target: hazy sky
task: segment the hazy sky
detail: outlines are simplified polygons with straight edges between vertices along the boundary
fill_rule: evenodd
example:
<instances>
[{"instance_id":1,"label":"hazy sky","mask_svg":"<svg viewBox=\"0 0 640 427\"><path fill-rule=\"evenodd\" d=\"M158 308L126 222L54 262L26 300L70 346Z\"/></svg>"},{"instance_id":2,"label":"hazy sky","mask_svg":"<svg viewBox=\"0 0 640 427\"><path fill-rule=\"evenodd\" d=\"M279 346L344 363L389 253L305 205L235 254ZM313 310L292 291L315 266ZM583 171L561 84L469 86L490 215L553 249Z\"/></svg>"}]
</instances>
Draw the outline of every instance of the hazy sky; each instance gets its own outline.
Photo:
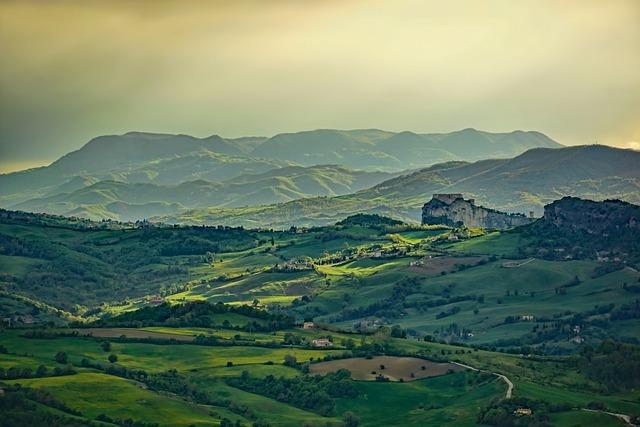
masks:
<instances>
[{"instance_id":1,"label":"hazy sky","mask_svg":"<svg viewBox=\"0 0 640 427\"><path fill-rule=\"evenodd\" d=\"M425 132L449 131L469 127L493 131L540 130L563 144L601 143L640 148L640 0L520 1L330 0L128 1L0 1L0 169L4 171L50 161L84 144L94 136L135 130L221 136L264 135L316 128L376 128Z\"/></svg>"}]
</instances>

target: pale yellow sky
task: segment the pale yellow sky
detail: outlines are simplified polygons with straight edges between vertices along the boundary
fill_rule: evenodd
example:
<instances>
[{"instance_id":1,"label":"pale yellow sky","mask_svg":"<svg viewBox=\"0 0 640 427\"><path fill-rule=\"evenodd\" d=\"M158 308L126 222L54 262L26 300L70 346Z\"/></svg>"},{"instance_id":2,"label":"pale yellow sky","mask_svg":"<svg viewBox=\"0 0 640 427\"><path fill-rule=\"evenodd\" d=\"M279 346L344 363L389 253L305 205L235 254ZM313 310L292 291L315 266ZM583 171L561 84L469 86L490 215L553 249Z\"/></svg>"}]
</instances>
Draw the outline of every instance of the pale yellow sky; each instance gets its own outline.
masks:
<instances>
[{"instance_id":1,"label":"pale yellow sky","mask_svg":"<svg viewBox=\"0 0 640 427\"><path fill-rule=\"evenodd\" d=\"M469 127L493 131L538 130L565 144L599 143L640 149L640 0L591 1L512 0L476 1L373 0L313 1L309 0L203 1L4 1L0 1L0 48L4 55L0 69L0 171L31 162L44 163L80 146L93 136L134 130L228 136L259 135L318 128L377 128L423 132L443 132Z\"/></svg>"}]
</instances>

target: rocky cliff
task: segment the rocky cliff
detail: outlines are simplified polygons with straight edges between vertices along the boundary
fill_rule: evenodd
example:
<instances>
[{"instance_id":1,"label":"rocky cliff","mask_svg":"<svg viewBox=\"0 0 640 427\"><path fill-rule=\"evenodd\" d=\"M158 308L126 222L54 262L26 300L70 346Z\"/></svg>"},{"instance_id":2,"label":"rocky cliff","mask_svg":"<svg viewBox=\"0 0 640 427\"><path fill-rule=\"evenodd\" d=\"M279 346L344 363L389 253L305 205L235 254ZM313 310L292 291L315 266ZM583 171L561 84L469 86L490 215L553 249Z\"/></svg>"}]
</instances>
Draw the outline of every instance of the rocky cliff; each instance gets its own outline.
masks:
<instances>
[{"instance_id":1,"label":"rocky cliff","mask_svg":"<svg viewBox=\"0 0 640 427\"><path fill-rule=\"evenodd\" d=\"M518 226L528 224L534 220L521 214L511 214L498 211L480 206L476 206L473 199L465 200L462 194L458 193L451 194L434 194L432 199L423 206L422 211L422 224L443 224L453 226L479 227L493 229L504 229Z\"/></svg>"}]
</instances>

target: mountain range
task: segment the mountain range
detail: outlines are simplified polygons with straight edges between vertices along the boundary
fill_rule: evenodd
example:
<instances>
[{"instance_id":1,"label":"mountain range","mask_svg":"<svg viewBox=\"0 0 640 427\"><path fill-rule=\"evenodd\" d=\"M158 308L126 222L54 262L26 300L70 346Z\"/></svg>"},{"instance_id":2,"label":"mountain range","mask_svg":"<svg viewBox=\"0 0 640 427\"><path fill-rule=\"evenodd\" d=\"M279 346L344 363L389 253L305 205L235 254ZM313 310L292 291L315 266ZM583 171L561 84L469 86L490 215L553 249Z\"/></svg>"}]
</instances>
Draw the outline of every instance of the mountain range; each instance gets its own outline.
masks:
<instances>
[{"instance_id":1,"label":"mountain range","mask_svg":"<svg viewBox=\"0 0 640 427\"><path fill-rule=\"evenodd\" d=\"M477 158L511 157L533 147L560 147L558 143L537 132L488 133L470 129L445 134L418 134L407 132L396 133L378 130L319 130L277 135L271 138L261 137L225 138L215 135L204 138L182 135L130 132L126 134L96 137L79 149L65 155L48 166L9 174L0 175L0 205L11 206L29 199L73 191L98 181L109 180L132 183L152 183L160 185L174 185L194 180L222 181L248 174L257 174L288 166L311 166L325 164L339 164L346 168L394 172L410 169L415 169L450 160L473 160Z\"/></svg>"},{"instance_id":2,"label":"mountain range","mask_svg":"<svg viewBox=\"0 0 640 427\"><path fill-rule=\"evenodd\" d=\"M503 210L541 213L544 204L565 195L573 195L597 200L613 196L637 203L639 191L638 152L601 146L564 147L539 132L492 133L469 129L443 134L397 133L373 129L369 130L316 130L265 137L225 138L216 135L205 138L191 136L134 132L116 136L96 137L81 148L62 157L49 166L0 176L0 207L35 212L42 212L99 219L134 220L151 217L157 221L279 227L326 224L361 211L390 215L408 221L419 221L419 209L433 192L461 192L481 203Z\"/></svg>"}]
</instances>

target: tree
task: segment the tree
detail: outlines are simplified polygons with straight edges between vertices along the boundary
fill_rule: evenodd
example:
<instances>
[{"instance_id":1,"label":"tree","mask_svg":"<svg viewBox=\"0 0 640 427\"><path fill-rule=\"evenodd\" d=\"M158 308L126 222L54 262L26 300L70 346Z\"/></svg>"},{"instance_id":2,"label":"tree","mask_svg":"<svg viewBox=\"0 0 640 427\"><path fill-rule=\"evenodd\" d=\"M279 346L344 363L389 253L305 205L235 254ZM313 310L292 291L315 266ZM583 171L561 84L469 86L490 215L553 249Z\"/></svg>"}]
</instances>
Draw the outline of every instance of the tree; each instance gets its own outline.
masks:
<instances>
[{"instance_id":1,"label":"tree","mask_svg":"<svg viewBox=\"0 0 640 427\"><path fill-rule=\"evenodd\" d=\"M61 364L67 364L68 362L67 354L64 352L58 352L55 356L55 361Z\"/></svg>"},{"instance_id":2,"label":"tree","mask_svg":"<svg viewBox=\"0 0 640 427\"><path fill-rule=\"evenodd\" d=\"M101 346L104 352L108 352L111 351L111 343L107 340L103 342L102 341Z\"/></svg>"},{"instance_id":3,"label":"tree","mask_svg":"<svg viewBox=\"0 0 640 427\"><path fill-rule=\"evenodd\" d=\"M117 362L118 358L117 355L116 355L112 353L108 356L108 360L110 363L114 363Z\"/></svg>"},{"instance_id":4,"label":"tree","mask_svg":"<svg viewBox=\"0 0 640 427\"><path fill-rule=\"evenodd\" d=\"M288 354L284 356L284 365L287 366L293 367L297 366L297 360L295 356L293 355Z\"/></svg>"},{"instance_id":5,"label":"tree","mask_svg":"<svg viewBox=\"0 0 640 427\"><path fill-rule=\"evenodd\" d=\"M38 377L42 377L46 376L47 372L47 368L43 365L39 365L36 371L35 375Z\"/></svg>"},{"instance_id":6,"label":"tree","mask_svg":"<svg viewBox=\"0 0 640 427\"><path fill-rule=\"evenodd\" d=\"M345 427L357 427L360 423L360 418L350 411L346 411L343 415L342 419Z\"/></svg>"}]
</instances>

